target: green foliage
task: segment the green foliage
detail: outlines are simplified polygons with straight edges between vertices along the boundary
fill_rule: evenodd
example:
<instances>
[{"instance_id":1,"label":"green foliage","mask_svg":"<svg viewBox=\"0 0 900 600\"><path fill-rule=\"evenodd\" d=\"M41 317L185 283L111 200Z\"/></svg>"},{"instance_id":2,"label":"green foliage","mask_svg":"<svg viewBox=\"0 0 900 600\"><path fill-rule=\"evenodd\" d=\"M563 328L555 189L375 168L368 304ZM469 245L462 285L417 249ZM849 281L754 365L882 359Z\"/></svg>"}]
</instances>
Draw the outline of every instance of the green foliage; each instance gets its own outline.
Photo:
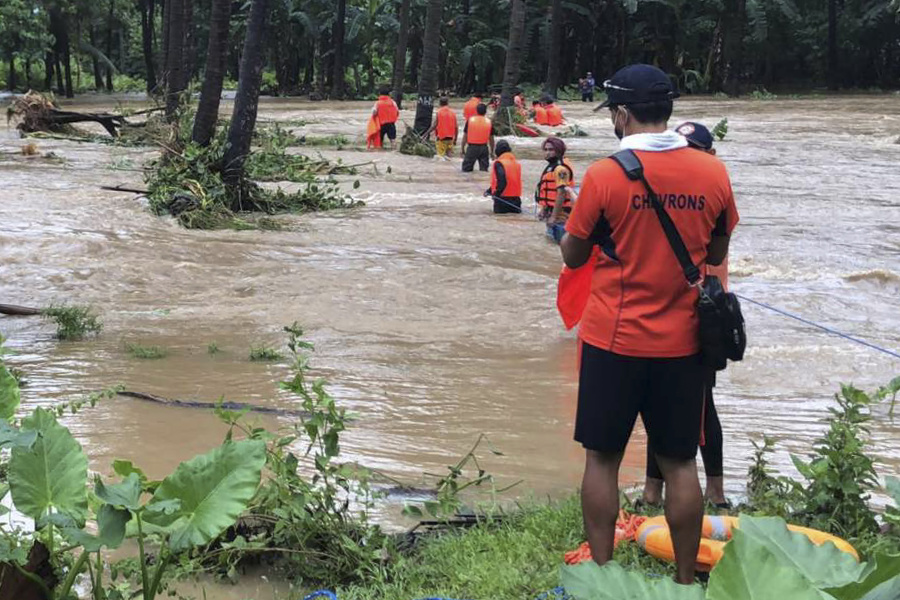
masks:
<instances>
[{"instance_id":1,"label":"green foliage","mask_svg":"<svg viewBox=\"0 0 900 600\"><path fill-rule=\"evenodd\" d=\"M798 496L796 488L791 480L771 475L769 471L769 464L767 456L774 452L774 439L764 436L762 445L751 439L755 449L753 461L748 471L747 495L748 499L747 504L744 508L756 514L777 516L788 519L795 507L802 502L802 498Z\"/></svg>"},{"instance_id":2,"label":"green foliage","mask_svg":"<svg viewBox=\"0 0 900 600\"><path fill-rule=\"evenodd\" d=\"M249 354L249 359L252 361L275 361L280 360L284 357L281 352L275 348L264 345L260 346L251 346Z\"/></svg>"},{"instance_id":3,"label":"green foliage","mask_svg":"<svg viewBox=\"0 0 900 600\"><path fill-rule=\"evenodd\" d=\"M20 403L19 378L8 368L3 360L3 356L7 351L3 348L4 338L0 334L0 420L5 421L11 420L15 413Z\"/></svg>"},{"instance_id":4,"label":"green foliage","mask_svg":"<svg viewBox=\"0 0 900 600\"><path fill-rule=\"evenodd\" d=\"M180 464L173 473L164 479L146 506L148 513L146 520L149 524L165 527L169 533L169 545L174 552L209 543L237 520L255 494L260 482L261 472L266 460L266 445L260 440L246 440L238 442L227 441L221 446ZM178 508L170 512L158 508L172 506L174 501L178 501Z\"/></svg>"},{"instance_id":5,"label":"green foliage","mask_svg":"<svg viewBox=\"0 0 900 600\"><path fill-rule=\"evenodd\" d=\"M593 561L562 568L563 587L577 600L694 598L712 600L752 600L774 598L789 598L793 600L871 600L892 597L884 594L895 589L900 579L900 556L880 556L870 563L858 563L850 556L838 550L831 544L815 545L803 534L789 531L784 521L777 518L756 518L741 514L739 529L734 530L732 539L725 547L723 556L711 573L706 591L698 586L677 586L672 581L653 582L642 575L627 571L613 562L600 568Z\"/></svg>"},{"instance_id":6,"label":"green foliage","mask_svg":"<svg viewBox=\"0 0 900 600\"><path fill-rule=\"evenodd\" d=\"M21 429L25 432L34 432L38 436L31 447L14 447L10 458L9 479L13 502L21 512L37 521L53 513L59 513L69 517L79 524L83 524L87 513L87 459L78 443L66 428L58 423L52 413L38 408L32 415L23 421Z\"/></svg>"},{"instance_id":7,"label":"green foliage","mask_svg":"<svg viewBox=\"0 0 900 600\"><path fill-rule=\"evenodd\" d=\"M728 121L727 116L716 123L712 130L712 133L715 138L720 141L724 139L728 132Z\"/></svg>"},{"instance_id":8,"label":"green foliage","mask_svg":"<svg viewBox=\"0 0 900 600\"><path fill-rule=\"evenodd\" d=\"M57 328L56 337L61 340L79 340L90 335L98 335L102 330L102 323L97 315L91 307L60 304L62 305L52 305L41 312L44 317L55 321Z\"/></svg>"},{"instance_id":9,"label":"green foliage","mask_svg":"<svg viewBox=\"0 0 900 600\"><path fill-rule=\"evenodd\" d=\"M875 394L875 399L882 400L890 396L890 403L889 416L893 417L896 404L897 397L900 392L900 376L893 378L887 385L880 387Z\"/></svg>"},{"instance_id":10,"label":"green foliage","mask_svg":"<svg viewBox=\"0 0 900 600\"><path fill-rule=\"evenodd\" d=\"M829 429L823 437L815 441L813 454L809 463L793 456L794 464L809 484L803 491L805 520L810 526L846 537L854 537L878 527L867 503L871 493L877 486L877 479L872 458L865 453L865 441L863 436L868 434L867 424L871 419L869 409L872 399L865 393L851 386L842 385L840 394L835 394L839 409L830 408Z\"/></svg>"},{"instance_id":11,"label":"green foliage","mask_svg":"<svg viewBox=\"0 0 900 600\"><path fill-rule=\"evenodd\" d=\"M767 101L775 100L779 97L777 95L770 92L763 87L761 87L754 90L750 93L750 97L755 100Z\"/></svg>"},{"instance_id":12,"label":"green foliage","mask_svg":"<svg viewBox=\"0 0 900 600\"><path fill-rule=\"evenodd\" d=\"M169 352L168 350L160 346L146 346L135 343L126 343L126 351L133 357L141 359L160 359L168 356Z\"/></svg>"},{"instance_id":13,"label":"green foliage","mask_svg":"<svg viewBox=\"0 0 900 600\"><path fill-rule=\"evenodd\" d=\"M892 524L893 527L900 530L900 478L889 476L886 479L886 490L888 494L892 499L894 504L887 507L884 516L886 521Z\"/></svg>"},{"instance_id":14,"label":"green foliage","mask_svg":"<svg viewBox=\"0 0 900 600\"><path fill-rule=\"evenodd\" d=\"M207 353L211 355L213 355L217 354L221 352L221 350L216 342L210 342L207 346Z\"/></svg>"}]
</instances>

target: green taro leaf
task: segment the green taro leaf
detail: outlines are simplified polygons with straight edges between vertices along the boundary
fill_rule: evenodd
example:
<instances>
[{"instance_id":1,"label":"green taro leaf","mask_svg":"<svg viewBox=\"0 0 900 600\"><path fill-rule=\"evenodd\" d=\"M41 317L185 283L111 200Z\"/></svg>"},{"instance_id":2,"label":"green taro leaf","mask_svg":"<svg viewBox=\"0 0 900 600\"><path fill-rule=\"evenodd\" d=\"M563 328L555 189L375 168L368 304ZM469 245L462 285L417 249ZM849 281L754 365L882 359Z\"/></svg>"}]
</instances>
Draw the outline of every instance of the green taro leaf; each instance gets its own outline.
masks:
<instances>
[{"instance_id":1,"label":"green taro leaf","mask_svg":"<svg viewBox=\"0 0 900 600\"><path fill-rule=\"evenodd\" d=\"M13 501L18 510L37 521L48 512L59 512L69 516L80 526L84 524L87 511L87 476L88 460L81 447L68 430L57 422L52 413L40 408L23 421L22 431L37 432L37 438L31 447L16 447L12 449L9 467L9 482Z\"/></svg>"},{"instance_id":2,"label":"green taro leaf","mask_svg":"<svg viewBox=\"0 0 900 600\"><path fill-rule=\"evenodd\" d=\"M837 600L863 600L888 599L895 600L900 597L900 555L879 554L875 556L874 560L866 564L866 569L860 578L841 587L826 589L827 593ZM883 595L886 590L895 590L895 595Z\"/></svg>"},{"instance_id":3,"label":"green taro leaf","mask_svg":"<svg viewBox=\"0 0 900 600\"><path fill-rule=\"evenodd\" d=\"M823 600L828 597L818 591L798 570L784 563L767 547L740 529L734 529L732 540L726 544L723 556L711 572L707 593L707 600Z\"/></svg>"},{"instance_id":4,"label":"green taro leaf","mask_svg":"<svg viewBox=\"0 0 900 600\"><path fill-rule=\"evenodd\" d=\"M4 420L0 420L0 448L11 447L19 447L30 448L37 438L37 433L33 431L22 431Z\"/></svg>"},{"instance_id":5,"label":"green taro leaf","mask_svg":"<svg viewBox=\"0 0 900 600\"><path fill-rule=\"evenodd\" d=\"M118 509L108 504L103 504L97 514L98 535L94 536L80 529L66 529L62 532L70 542L82 546L85 552L98 552L103 547L114 549L121 545L125 536L127 522L131 519L131 514L128 510Z\"/></svg>"},{"instance_id":6,"label":"green taro leaf","mask_svg":"<svg viewBox=\"0 0 900 600\"><path fill-rule=\"evenodd\" d=\"M885 488L887 492L893 500L896 507L900 509L900 478L887 475Z\"/></svg>"},{"instance_id":7,"label":"green taro leaf","mask_svg":"<svg viewBox=\"0 0 900 600\"><path fill-rule=\"evenodd\" d=\"M176 551L208 543L236 521L256 493L266 459L265 443L256 439L237 442L227 442L211 451L181 463L171 475L164 479L147 505L146 521L151 524L169 528L171 548ZM156 511L154 507L170 500L180 500L180 507L171 514Z\"/></svg>"},{"instance_id":8,"label":"green taro leaf","mask_svg":"<svg viewBox=\"0 0 900 600\"><path fill-rule=\"evenodd\" d=\"M850 555L838 549L834 544L827 542L820 546L816 545L803 534L789 531L784 520L776 517L756 517L740 515L740 531L772 552L781 564L794 567L817 588L837 587L859 580L866 568Z\"/></svg>"},{"instance_id":9,"label":"green taro leaf","mask_svg":"<svg viewBox=\"0 0 900 600\"><path fill-rule=\"evenodd\" d=\"M9 421L14 415L20 403L20 394L18 381L10 372L4 364L0 360L0 418L4 421ZM0 338L1 343L3 338Z\"/></svg>"},{"instance_id":10,"label":"green taro leaf","mask_svg":"<svg viewBox=\"0 0 900 600\"><path fill-rule=\"evenodd\" d=\"M586 561L579 564L561 567L561 582L567 593L577 600L704 600L703 588L698 585L685 586L677 584L668 578L652 581L640 573L626 570L616 562L609 562L601 567L592 561Z\"/></svg>"},{"instance_id":11,"label":"green taro leaf","mask_svg":"<svg viewBox=\"0 0 900 600\"><path fill-rule=\"evenodd\" d=\"M95 486L95 494L104 502L108 504L132 510L137 510L141 508L140 502L141 490L141 480L139 476L136 472L132 472L122 482L115 484L106 484L99 478L96 479Z\"/></svg>"}]
</instances>

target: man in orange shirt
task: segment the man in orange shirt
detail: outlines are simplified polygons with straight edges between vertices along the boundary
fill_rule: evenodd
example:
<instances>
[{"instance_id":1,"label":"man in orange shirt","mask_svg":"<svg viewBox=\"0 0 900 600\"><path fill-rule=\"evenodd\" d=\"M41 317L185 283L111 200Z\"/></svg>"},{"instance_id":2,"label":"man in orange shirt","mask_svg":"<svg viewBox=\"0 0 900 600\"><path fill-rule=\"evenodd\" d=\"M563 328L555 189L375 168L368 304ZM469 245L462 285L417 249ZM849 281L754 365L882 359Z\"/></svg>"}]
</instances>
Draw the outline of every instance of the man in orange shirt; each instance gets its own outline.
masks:
<instances>
[{"instance_id":1,"label":"man in orange shirt","mask_svg":"<svg viewBox=\"0 0 900 600\"><path fill-rule=\"evenodd\" d=\"M384 138L386 135L390 141L391 150L393 150L396 137L396 122L399 116L399 109L393 99L389 96L390 90L387 88L381 88L379 96L372 110L372 115L377 118L380 123L380 141L383 146Z\"/></svg>"},{"instance_id":2,"label":"man in orange shirt","mask_svg":"<svg viewBox=\"0 0 900 600\"><path fill-rule=\"evenodd\" d=\"M463 155L462 172L472 172L476 161L478 162L480 171L488 171L490 154L494 145L493 129L491 120L486 117L487 107L484 103L477 105L477 114L469 119L465 125L461 148Z\"/></svg>"},{"instance_id":3,"label":"man in orange shirt","mask_svg":"<svg viewBox=\"0 0 900 600\"><path fill-rule=\"evenodd\" d=\"M449 100L446 96L442 96L439 101L440 108L435 114L435 118L431 128L428 133L435 132L436 149L437 155L446 159L452 156L453 149L456 145L458 133L458 126L455 112L449 106Z\"/></svg>"},{"instance_id":4,"label":"man in orange shirt","mask_svg":"<svg viewBox=\"0 0 900 600\"><path fill-rule=\"evenodd\" d=\"M695 462L702 420L703 394L708 375L699 358L698 290L689 285L661 225L650 196L640 180L631 181L614 159L596 161L587 171L560 246L567 267L576 268L588 261L595 245L601 246L579 332L582 346L575 438L587 449L581 496L585 525L594 560L602 565L611 559L618 506L618 469L636 419L640 414L667 486L665 513L674 544L678 583L692 584L702 525L703 503ZM676 92L666 74L651 65L632 65L621 70L604 84L614 129L623 149L632 149L643 165L643 173L679 232L695 265L720 264L727 253L730 235L739 218L725 165L713 156L688 148L684 137L666 130Z\"/></svg>"},{"instance_id":5,"label":"man in orange shirt","mask_svg":"<svg viewBox=\"0 0 900 600\"><path fill-rule=\"evenodd\" d=\"M463 111L464 122L468 122L469 119L477 114L477 106L482 103L484 94L480 92L477 92L464 104Z\"/></svg>"}]
</instances>

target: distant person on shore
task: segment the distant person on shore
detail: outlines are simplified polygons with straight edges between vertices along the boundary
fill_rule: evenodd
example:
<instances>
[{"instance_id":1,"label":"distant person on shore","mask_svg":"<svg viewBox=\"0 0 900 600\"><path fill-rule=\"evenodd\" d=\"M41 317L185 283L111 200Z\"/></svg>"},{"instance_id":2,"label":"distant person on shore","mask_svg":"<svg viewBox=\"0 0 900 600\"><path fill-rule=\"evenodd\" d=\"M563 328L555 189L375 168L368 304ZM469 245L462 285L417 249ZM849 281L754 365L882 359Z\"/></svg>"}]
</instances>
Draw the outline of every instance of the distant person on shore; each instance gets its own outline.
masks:
<instances>
[{"instance_id":1,"label":"distant person on shore","mask_svg":"<svg viewBox=\"0 0 900 600\"><path fill-rule=\"evenodd\" d=\"M532 102L533 118L534 122L538 125L548 125L547 117L547 113L541 102L537 100Z\"/></svg>"},{"instance_id":2,"label":"distant person on shore","mask_svg":"<svg viewBox=\"0 0 900 600\"><path fill-rule=\"evenodd\" d=\"M585 449L585 467L582 485L582 505L586 532L594 561L601 565L612 559L616 519L619 509L619 468L637 416L641 417L666 483L665 514L675 553L677 583L693 584L703 518L703 502L695 458L700 440L708 368L701 363L697 309L698 290L688 284L642 179L631 179L613 157L596 161L587 171L560 245L565 265L574 270L594 256L594 246L601 245L579 331L581 354L575 438ZM664 207L696 265L720 264L727 253L731 233L739 219L726 167L714 157L687 147L687 140L666 127L678 94L667 74L651 65L636 64L621 69L604 85L611 122L622 150L630 150L641 163L643 176L655 192L667 199ZM674 202L691 197L695 202Z\"/></svg>"},{"instance_id":3,"label":"distant person on shore","mask_svg":"<svg viewBox=\"0 0 900 600\"><path fill-rule=\"evenodd\" d=\"M512 152L510 145L506 140L499 140L495 146L495 160L491 169L491 186L485 192L485 196L493 197L493 212L496 214L521 213L521 197L522 189L521 166Z\"/></svg>"},{"instance_id":4,"label":"distant person on shore","mask_svg":"<svg viewBox=\"0 0 900 600\"><path fill-rule=\"evenodd\" d=\"M490 154L494 145L493 124L486 116L487 106L481 102L476 109L476 115L468 119L465 125L461 148L463 155L462 172L472 172L476 161L478 162L480 171L488 171Z\"/></svg>"},{"instance_id":5,"label":"distant person on shore","mask_svg":"<svg viewBox=\"0 0 900 600\"><path fill-rule=\"evenodd\" d=\"M477 114L477 106L483 102L484 93L480 92L476 92L464 105L463 110L463 117L465 122Z\"/></svg>"},{"instance_id":6,"label":"distant person on shore","mask_svg":"<svg viewBox=\"0 0 900 600\"><path fill-rule=\"evenodd\" d=\"M393 151L396 137L396 122L399 117L399 109L396 103L390 96L390 89L385 87L379 90L379 96L372 110L372 114L380 122L379 142L383 147L385 135L390 141L390 147Z\"/></svg>"},{"instance_id":7,"label":"distant person on shore","mask_svg":"<svg viewBox=\"0 0 900 600\"><path fill-rule=\"evenodd\" d=\"M434 121L430 130L429 134L433 131L435 135L436 151L438 156L447 159L451 157L458 138L458 127L456 114L449 106L449 100L446 96L442 96L439 101L439 108L436 112Z\"/></svg>"},{"instance_id":8,"label":"distant person on shore","mask_svg":"<svg viewBox=\"0 0 900 600\"><path fill-rule=\"evenodd\" d=\"M570 162L565 158L566 146L564 141L560 138L552 136L543 141L542 148L547 164L542 173L535 194L535 201L539 208L539 219L545 222L547 236L559 244L565 232L565 224L576 198L574 193L575 177L574 170Z\"/></svg>"},{"instance_id":9,"label":"distant person on shore","mask_svg":"<svg viewBox=\"0 0 900 600\"><path fill-rule=\"evenodd\" d=\"M596 82L591 72L587 72L586 78L579 80L579 86L581 93L583 102L594 102L594 89Z\"/></svg>"},{"instance_id":10,"label":"distant person on shore","mask_svg":"<svg viewBox=\"0 0 900 600\"><path fill-rule=\"evenodd\" d=\"M705 499L719 509L728 509L732 507L725 497L724 488L723 449L723 432L714 402L713 391L715 384L715 373L705 392L703 428L703 444L699 446L706 478ZM643 502L650 505L658 505L662 503L664 482L652 445L647 443L647 456L646 477L642 497ZM694 122L686 122L677 126L674 131L686 139L690 147L714 156L717 152L713 147L713 136L704 125ZM706 268L706 274L717 276L727 290L727 255L720 266L708 264Z\"/></svg>"}]
</instances>

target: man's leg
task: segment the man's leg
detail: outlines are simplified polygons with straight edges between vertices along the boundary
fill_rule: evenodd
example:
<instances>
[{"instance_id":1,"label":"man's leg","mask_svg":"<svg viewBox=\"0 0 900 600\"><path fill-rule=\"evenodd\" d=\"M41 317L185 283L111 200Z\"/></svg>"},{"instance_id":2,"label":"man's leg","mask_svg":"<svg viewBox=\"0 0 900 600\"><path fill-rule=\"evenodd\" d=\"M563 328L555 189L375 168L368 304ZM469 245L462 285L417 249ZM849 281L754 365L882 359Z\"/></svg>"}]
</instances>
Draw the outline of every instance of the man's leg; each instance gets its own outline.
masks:
<instances>
[{"instance_id":1,"label":"man's leg","mask_svg":"<svg viewBox=\"0 0 900 600\"><path fill-rule=\"evenodd\" d=\"M727 502L724 492L723 463L723 437L721 424L717 414L713 399L712 387L708 387L706 391L704 421L704 438L705 443L700 449L706 474L706 485L705 498L714 504L723 505Z\"/></svg>"},{"instance_id":2,"label":"man's leg","mask_svg":"<svg viewBox=\"0 0 900 600\"><path fill-rule=\"evenodd\" d=\"M462 164L462 172L472 172L473 170L476 159L476 154L474 149L472 145L468 145L464 154Z\"/></svg>"},{"instance_id":3,"label":"man's leg","mask_svg":"<svg viewBox=\"0 0 900 600\"><path fill-rule=\"evenodd\" d=\"M618 473L623 453L614 453L602 452L586 449L586 460L581 495L584 524L594 561L602 566L613 557L615 526L619 508L618 481Z\"/></svg>"},{"instance_id":4,"label":"man's leg","mask_svg":"<svg viewBox=\"0 0 900 600\"><path fill-rule=\"evenodd\" d=\"M481 149L478 158L479 165L479 169L484 172L488 171L489 167L489 155L490 157L488 146L484 145Z\"/></svg>"},{"instance_id":5,"label":"man's leg","mask_svg":"<svg viewBox=\"0 0 900 600\"><path fill-rule=\"evenodd\" d=\"M703 512L703 503L695 459L674 459L656 455L666 483L665 506L665 515L673 542L677 570L676 581L682 584L691 584L694 580L696 560L702 530Z\"/></svg>"},{"instance_id":6,"label":"man's leg","mask_svg":"<svg viewBox=\"0 0 900 600\"><path fill-rule=\"evenodd\" d=\"M646 456L646 471L645 482L642 495L642 499L646 505L658 505L662 503L663 489L664 480L651 444L648 440Z\"/></svg>"}]
</instances>

